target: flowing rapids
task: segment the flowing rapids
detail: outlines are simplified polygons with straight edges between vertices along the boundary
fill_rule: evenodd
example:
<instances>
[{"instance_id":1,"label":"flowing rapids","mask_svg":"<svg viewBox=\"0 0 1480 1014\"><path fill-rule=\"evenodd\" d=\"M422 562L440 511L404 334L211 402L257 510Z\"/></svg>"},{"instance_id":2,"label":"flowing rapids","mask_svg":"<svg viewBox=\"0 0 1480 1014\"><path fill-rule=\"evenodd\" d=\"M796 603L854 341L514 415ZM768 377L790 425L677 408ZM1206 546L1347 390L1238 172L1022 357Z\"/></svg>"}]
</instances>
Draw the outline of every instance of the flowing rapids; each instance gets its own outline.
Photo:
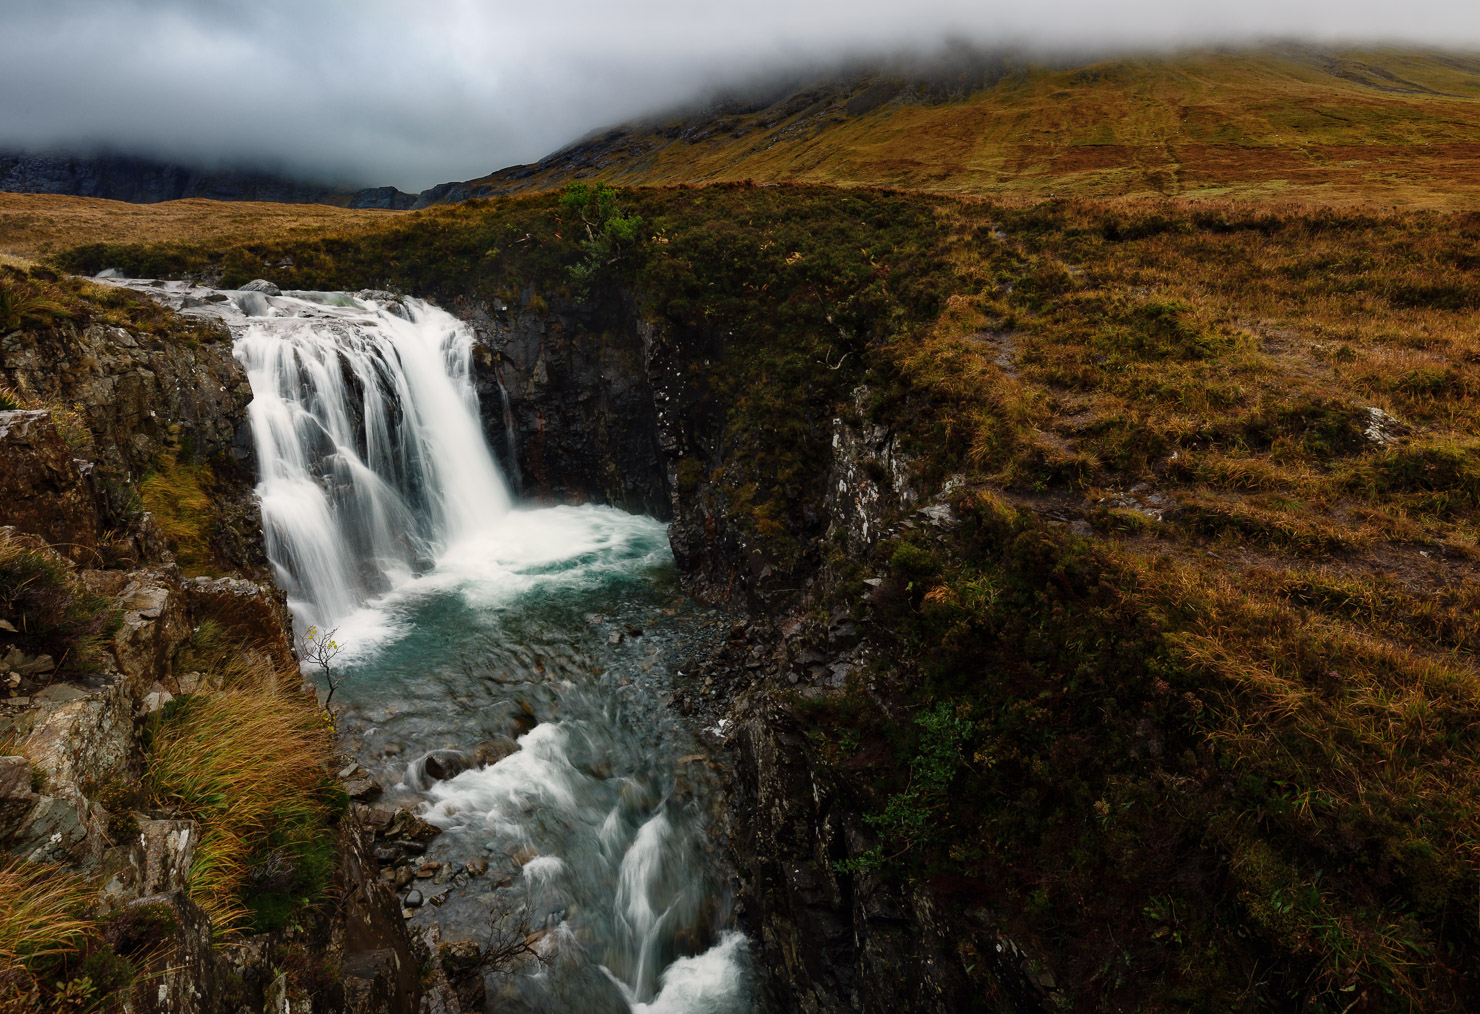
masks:
<instances>
[{"instance_id":1,"label":"flowing rapids","mask_svg":"<svg viewBox=\"0 0 1480 1014\"><path fill-rule=\"evenodd\" d=\"M746 937L734 929L726 883L707 834L717 796L704 749L665 706L670 680L724 628L677 591L664 528L654 520L600 507L523 508L514 504L484 439L470 373L471 334L457 319L425 303L321 293L224 293L228 301L182 284L165 283L165 295L228 319L255 398L248 409L260 468L259 489L267 549L301 632L313 625L347 647L333 665L353 677L338 692L351 749L386 789L385 804L411 804L444 832L427 843L423 875L401 889L415 928L516 953L489 973L489 1007L501 1011L746 1013L756 1008Z\"/></svg>"}]
</instances>

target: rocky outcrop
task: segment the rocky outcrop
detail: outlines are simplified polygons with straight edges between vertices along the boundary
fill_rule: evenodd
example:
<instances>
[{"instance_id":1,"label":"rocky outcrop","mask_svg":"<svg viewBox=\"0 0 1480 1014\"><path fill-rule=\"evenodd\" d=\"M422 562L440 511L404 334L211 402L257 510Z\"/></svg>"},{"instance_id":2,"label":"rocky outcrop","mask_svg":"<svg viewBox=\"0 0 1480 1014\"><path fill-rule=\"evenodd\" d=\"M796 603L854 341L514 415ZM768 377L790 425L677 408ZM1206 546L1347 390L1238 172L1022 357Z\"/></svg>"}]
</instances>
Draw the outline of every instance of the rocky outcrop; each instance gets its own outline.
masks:
<instances>
[{"instance_id":1,"label":"rocky outcrop","mask_svg":"<svg viewBox=\"0 0 1480 1014\"><path fill-rule=\"evenodd\" d=\"M74 459L73 453L59 433L49 411L0 411L0 492L7 498L4 522L22 531L42 538L77 563L90 563L97 557L98 501L90 463Z\"/></svg>"},{"instance_id":2,"label":"rocky outcrop","mask_svg":"<svg viewBox=\"0 0 1480 1014\"><path fill-rule=\"evenodd\" d=\"M179 449L203 459L229 462L249 477L253 469L250 435L245 428L245 407L252 397L245 373L232 356L230 335L222 328L213 341L192 343L129 331L112 325L96 324L81 329L68 324L54 329L17 331L0 337L0 378L25 398L74 411L92 442L87 455L97 462L109 481L133 481L145 473L162 453Z\"/></svg>"},{"instance_id":3,"label":"rocky outcrop","mask_svg":"<svg viewBox=\"0 0 1480 1014\"><path fill-rule=\"evenodd\" d=\"M477 369L487 435L509 475L521 478L525 494L557 500L597 500L671 519L670 540L686 589L699 597L751 615L701 678L710 691L678 694L678 705L711 723L725 717L731 790L727 834L741 878L740 906L771 977L774 1007L780 1011L961 1011L977 1009L1040 1010L1043 993L1010 941L997 939L990 916L973 923L944 903L928 885L847 865L877 840L862 816L869 808L810 750L789 700L833 696L868 665L867 631L831 597L831 577L818 546L836 544L857 560L899 526L951 524L944 502L920 504L911 483L911 463L892 431L867 418L868 390L858 389L845 416L814 419L817 430L830 438L831 463L807 481L792 515L809 543L787 563L748 535L733 508L733 493L716 476L743 487L747 469L727 431L727 405L710 388L711 367L727 354L723 336L680 329L665 320L647 320L633 302L606 307L603 313L560 305L545 309L527 291L517 305L467 303L458 308L477 330ZM821 608L833 615L820 623L809 612Z\"/></svg>"},{"instance_id":4,"label":"rocky outcrop","mask_svg":"<svg viewBox=\"0 0 1480 1014\"><path fill-rule=\"evenodd\" d=\"M534 306L533 293L526 291L518 304L465 302L456 309L474 327L476 380L487 438L510 482L527 498L557 502L602 502L667 519L672 513L669 478L659 435L659 399L650 384L646 335L631 306L601 316L569 306L552 310Z\"/></svg>"},{"instance_id":5,"label":"rocky outcrop","mask_svg":"<svg viewBox=\"0 0 1480 1014\"><path fill-rule=\"evenodd\" d=\"M65 548L75 561L87 565L159 562L167 557L164 541L150 520L139 513L134 484L162 461L205 462L211 467L214 522L211 543L213 555L224 566L254 574L266 573L259 513L252 491L256 470L245 410L252 396L245 373L233 357L227 331L196 330L212 340L182 340L99 323L84 327L67 324L50 329L16 331L0 336L0 379L26 404L45 407L49 423L35 413L9 414L0 441L13 450L0 465L0 488L15 506L0 519ZM85 531L91 521L95 532L106 535L106 546Z\"/></svg>"},{"instance_id":6,"label":"rocky outcrop","mask_svg":"<svg viewBox=\"0 0 1480 1014\"><path fill-rule=\"evenodd\" d=\"M732 839L747 875L741 895L776 981L780 1009L816 1014L837 1010L962 1012L974 1009L975 986L961 970L955 949L966 938L940 916L928 890L888 881L876 873L839 873L839 864L862 851L865 834L857 804L809 755L806 741L783 710L769 706L747 717L732 735L736 792L730 801Z\"/></svg>"},{"instance_id":7,"label":"rocky outcrop","mask_svg":"<svg viewBox=\"0 0 1480 1014\"><path fill-rule=\"evenodd\" d=\"M138 812L149 718L180 696L217 692L227 675L196 659L195 635L209 620L215 637L268 656L285 671L296 665L283 593L242 576L182 576L151 517L136 508L137 480L161 462L209 461L216 476L213 505L237 506L237 552L220 553L249 573L262 554L244 419L250 389L225 340L172 340L98 324L0 335L0 377L23 401L50 409L0 412L0 522L12 573L40 572L57 615L78 602L99 621L63 644L87 653L85 662L65 655L28 632L26 602L8 600L0 621L0 782L0 849L13 861L48 863L97 878L110 947L135 924L148 941L130 956L149 988L135 990L129 1011L165 1014L212 1014L220 1010L307 1010L353 1014L414 1014L420 1005L420 960L404 925L396 892L381 881L363 829L351 817L341 821L338 879L327 891L336 903L304 914L312 928L249 937L240 947L220 949L211 919L191 897L190 873L202 828L167 809ZM338 978L314 969L338 967Z\"/></svg>"}]
</instances>

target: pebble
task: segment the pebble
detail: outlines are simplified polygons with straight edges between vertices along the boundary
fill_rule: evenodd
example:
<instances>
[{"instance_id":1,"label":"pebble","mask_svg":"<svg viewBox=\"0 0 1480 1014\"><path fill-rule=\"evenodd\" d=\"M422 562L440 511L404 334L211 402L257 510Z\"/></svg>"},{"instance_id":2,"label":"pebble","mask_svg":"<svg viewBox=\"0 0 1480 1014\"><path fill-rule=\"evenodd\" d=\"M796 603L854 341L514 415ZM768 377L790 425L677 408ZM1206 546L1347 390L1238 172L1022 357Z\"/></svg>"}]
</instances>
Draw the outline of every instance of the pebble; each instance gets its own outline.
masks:
<instances>
[{"instance_id":1,"label":"pebble","mask_svg":"<svg viewBox=\"0 0 1480 1014\"><path fill-rule=\"evenodd\" d=\"M422 906L423 902L423 895L419 890L412 889L405 898L404 906L408 908L417 908Z\"/></svg>"}]
</instances>

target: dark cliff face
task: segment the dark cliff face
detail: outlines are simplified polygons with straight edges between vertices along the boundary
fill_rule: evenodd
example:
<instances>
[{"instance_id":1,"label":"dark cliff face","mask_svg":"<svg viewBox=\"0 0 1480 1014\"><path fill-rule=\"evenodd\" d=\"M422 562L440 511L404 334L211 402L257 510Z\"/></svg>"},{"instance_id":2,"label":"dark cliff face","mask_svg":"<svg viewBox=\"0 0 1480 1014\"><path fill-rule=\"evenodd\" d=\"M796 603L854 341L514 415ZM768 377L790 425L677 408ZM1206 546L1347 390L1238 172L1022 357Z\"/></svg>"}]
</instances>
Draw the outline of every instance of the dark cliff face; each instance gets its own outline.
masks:
<instances>
[{"instance_id":1,"label":"dark cliff face","mask_svg":"<svg viewBox=\"0 0 1480 1014\"><path fill-rule=\"evenodd\" d=\"M249 170L211 169L119 154L92 155L0 153L0 191L92 197L136 203L152 203L191 198L227 201L253 201L283 203L318 203L360 208L399 210L413 206L417 197L389 187L355 190Z\"/></svg>"},{"instance_id":2,"label":"dark cliff face","mask_svg":"<svg viewBox=\"0 0 1480 1014\"><path fill-rule=\"evenodd\" d=\"M726 830L739 876L742 917L770 975L768 990L777 1011L965 1011L1010 1004L1036 1011L1041 993L1014 953L1002 958L987 924L963 924L930 890L867 872L844 874L835 864L864 849L866 805L813 754L791 704L777 694L833 684L868 656L846 617L830 624L810 620L808 611L828 596L820 546L830 534L859 554L883 534L886 520L915 504L892 433L827 417L814 422L831 433L832 461L801 488L799 514L810 519L811 545L782 572L730 512L732 486L750 467L728 426L727 395L712 389L708 372L729 353L722 335L643 318L639 304L619 299L604 307L542 306L527 291L516 305L463 300L455 309L476 328L475 364L486 434L510 480L528 499L608 503L670 520L670 540L684 585L691 593L749 619L709 670L728 704L705 714L734 722L725 750L731 781ZM982 1001L964 965L990 952L998 1005Z\"/></svg>"},{"instance_id":3,"label":"dark cliff face","mask_svg":"<svg viewBox=\"0 0 1480 1014\"><path fill-rule=\"evenodd\" d=\"M558 311L532 309L528 291L519 305L466 301L456 308L476 330L474 365L487 438L515 492L528 499L562 502L600 502L667 520L673 517L670 480L659 425L659 410L649 371L651 330L638 323L630 309L602 317L567 306Z\"/></svg>"}]
</instances>

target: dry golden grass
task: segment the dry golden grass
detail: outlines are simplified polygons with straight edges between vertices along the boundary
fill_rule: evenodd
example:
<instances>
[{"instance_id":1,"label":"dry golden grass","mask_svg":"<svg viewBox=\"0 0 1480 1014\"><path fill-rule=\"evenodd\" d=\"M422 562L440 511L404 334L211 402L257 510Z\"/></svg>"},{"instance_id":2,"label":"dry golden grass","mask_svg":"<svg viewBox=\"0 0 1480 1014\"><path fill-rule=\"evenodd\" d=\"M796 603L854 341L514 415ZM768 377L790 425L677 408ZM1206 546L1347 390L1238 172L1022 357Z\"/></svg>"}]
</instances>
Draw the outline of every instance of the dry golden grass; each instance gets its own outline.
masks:
<instances>
[{"instance_id":1,"label":"dry golden grass","mask_svg":"<svg viewBox=\"0 0 1480 1014\"><path fill-rule=\"evenodd\" d=\"M0 193L0 253L14 259L32 259L91 242L239 242L254 239L290 239L307 238L331 232L340 235L385 224L403 213L345 209L322 205L227 202L193 199L143 205L81 197Z\"/></svg>"},{"instance_id":2,"label":"dry golden grass","mask_svg":"<svg viewBox=\"0 0 1480 1014\"><path fill-rule=\"evenodd\" d=\"M153 469L140 480L137 488L141 506L151 514L181 565L188 567L198 567L211 562L210 542L218 512L208 492L215 479L208 464L181 464L172 457L161 457Z\"/></svg>"},{"instance_id":3,"label":"dry golden grass","mask_svg":"<svg viewBox=\"0 0 1480 1014\"><path fill-rule=\"evenodd\" d=\"M1480 192L1477 135L1480 107L1473 59L1434 52L1385 50L1315 53L1290 47L1248 52L1199 52L1114 60L1071 70L1027 70L960 101L934 105L891 102L857 116L845 112L846 101L873 81L834 91L821 111L815 106L778 119L774 107L747 114L720 115L702 140L668 139L649 126L623 134L594 177L629 185L734 181L790 181L901 187L949 193L1042 199L1051 195L1108 198L1246 199L1267 202L1315 201L1323 204L1466 208ZM570 173L556 160L554 167L509 185L561 186ZM656 127L691 126L690 120ZM483 182L502 183L497 173Z\"/></svg>"},{"instance_id":4,"label":"dry golden grass","mask_svg":"<svg viewBox=\"0 0 1480 1014\"><path fill-rule=\"evenodd\" d=\"M332 748L331 730L311 700L300 691L300 674L275 671L268 660L259 657L244 666L239 659L227 661L229 687L220 692L190 697L153 727L144 783L150 801L201 822L202 837L191 872L191 895L211 916L216 932L225 935L241 928L251 916L245 897L253 867L275 852L290 853L321 838L326 811L321 797Z\"/></svg>"},{"instance_id":5,"label":"dry golden grass","mask_svg":"<svg viewBox=\"0 0 1480 1014\"><path fill-rule=\"evenodd\" d=\"M15 1012L40 1009L37 963L77 953L93 926L84 913L97 899L96 886L84 878L53 867L12 860L0 867L0 1011Z\"/></svg>"}]
</instances>

